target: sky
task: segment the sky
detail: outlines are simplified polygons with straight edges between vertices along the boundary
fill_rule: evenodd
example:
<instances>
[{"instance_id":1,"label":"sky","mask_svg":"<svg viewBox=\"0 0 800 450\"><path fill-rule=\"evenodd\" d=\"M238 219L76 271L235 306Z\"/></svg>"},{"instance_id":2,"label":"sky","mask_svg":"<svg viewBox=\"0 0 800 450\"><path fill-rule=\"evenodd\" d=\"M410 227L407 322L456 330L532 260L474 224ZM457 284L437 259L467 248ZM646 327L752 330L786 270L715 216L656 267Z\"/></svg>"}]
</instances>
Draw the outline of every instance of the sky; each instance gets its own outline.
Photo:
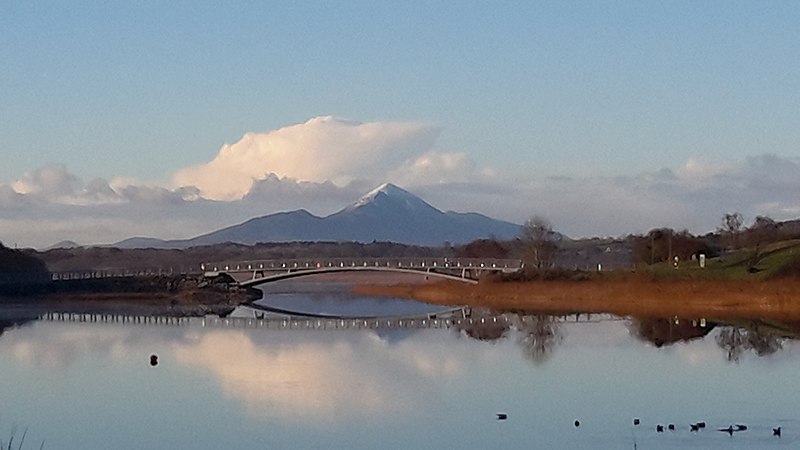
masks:
<instances>
[{"instance_id":1,"label":"sky","mask_svg":"<svg viewBox=\"0 0 800 450\"><path fill-rule=\"evenodd\" d=\"M451 2L325 1L289 2L64 2L0 0L0 240L7 245L43 247L68 238L82 244L115 242L133 236L187 238L265 214L303 208L321 216L337 211L384 181L394 182L443 210L472 211L519 223L534 215L546 217L556 229L572 237L619 236L665 226L701 234L716 229L724 212L739 211L749 223L759 214L782 220L800 217L800 6L796 2L714 1Z\"/></svg>"}]
</instances>

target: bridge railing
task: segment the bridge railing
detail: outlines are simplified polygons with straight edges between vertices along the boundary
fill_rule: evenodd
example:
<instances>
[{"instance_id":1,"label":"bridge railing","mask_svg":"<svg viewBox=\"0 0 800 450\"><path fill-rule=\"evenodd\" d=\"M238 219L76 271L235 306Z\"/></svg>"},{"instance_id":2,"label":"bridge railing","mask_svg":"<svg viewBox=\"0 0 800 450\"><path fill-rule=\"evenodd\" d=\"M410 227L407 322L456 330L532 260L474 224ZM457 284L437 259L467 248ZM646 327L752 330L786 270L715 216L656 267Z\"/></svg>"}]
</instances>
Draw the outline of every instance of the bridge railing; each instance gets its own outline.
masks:
<instances>
[{"instance_id":1,"label":"bridge railing","mask_svg":"<svg viewBox=\"0 0 800 450\"><path fill-rule=\"evenodd\" d=\"M514 271L522 268L522 261L514 259L447 258L424 258L403 257L399 258L306 258L302 259L229 261L204 263L201 267L204 272L229 272L281 271L307 270L329 268L394 268L430 270L443 269L473 269L503 271Z\"/></svg>"},{"instance_id":2,"label":"bridge railing","mask_svg":"<svg viewBox=\"0 0 800 450\"><path fill-rule=\"evenodd\" d=\"M133 270L119 268L121 269L91 269L50 272L50 279L53 281L68 281L94 279L111 278L145 277L154 276L188 275L193 274L199 274L196 268L192 270L181 268L157 268Z\"/></svg>"}]
</instances>

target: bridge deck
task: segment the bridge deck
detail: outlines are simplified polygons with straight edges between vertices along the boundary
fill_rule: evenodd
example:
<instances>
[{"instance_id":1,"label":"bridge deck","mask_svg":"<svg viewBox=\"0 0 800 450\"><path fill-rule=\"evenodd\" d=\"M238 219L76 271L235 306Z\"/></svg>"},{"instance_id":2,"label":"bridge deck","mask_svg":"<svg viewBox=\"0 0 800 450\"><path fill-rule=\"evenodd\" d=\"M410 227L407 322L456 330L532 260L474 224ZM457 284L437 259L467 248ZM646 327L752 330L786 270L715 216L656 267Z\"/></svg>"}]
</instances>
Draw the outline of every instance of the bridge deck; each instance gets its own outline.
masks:
<instances>
[{"instance_id":1,"label":"bridge deck","mask_svg":"<svg viewBox=\"0 0 800 450\"><path fill-rule=\"evenodd\" d=\"M439 258L334 258L332 259L306 259L235 261L212 263L206 263L201 266L206 277L214 277L224 274L252 273L251 279L238 281L240 286L252 286L307 275L337 272L358 271L385 271L411 273L423 273L434 276L475 283L482 272L516 272L524 266L520 260L508 259Z\"/></svg>"},{"instance_id":2,"label":"bridge deck","mask_svg":"<svg viewBox=\"0 0 800 450\"><path fill-rule=\"evenodd\" d=\"M442 258L306 258L302 259L270 260L235 261L213 262L201 264L202 270L207 273L223 272L227 273L261 271L279 271L306 270L328 268L359 268L374 267L427 270L432 269L472 269L513 272L519 270L523 267L522 261L515 259Z\"/></svg>"}]
</instances>

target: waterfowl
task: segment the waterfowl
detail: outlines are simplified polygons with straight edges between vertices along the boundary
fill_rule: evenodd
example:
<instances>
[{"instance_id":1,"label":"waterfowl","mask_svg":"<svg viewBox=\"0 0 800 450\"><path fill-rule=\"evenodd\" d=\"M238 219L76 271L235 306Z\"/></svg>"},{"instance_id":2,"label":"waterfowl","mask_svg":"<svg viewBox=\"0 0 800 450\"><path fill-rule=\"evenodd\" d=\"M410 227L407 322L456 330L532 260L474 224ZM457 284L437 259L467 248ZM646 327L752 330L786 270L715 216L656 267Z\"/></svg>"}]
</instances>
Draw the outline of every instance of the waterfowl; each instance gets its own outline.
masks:
<instances>
[{"instance_id":1,"label":"waterfowl","mask_svg":"<svg viewBox=\"0 0 800 450\"><path fill-rule=\"evenodd\" d=\"M732 425L726 428L719 428L718 431L722 432L726 432L730 435L732 436L734 431L735 431L733 426Z\"/></svg>"},{"instance_id":2,"label":"waterfowl","mask_svg":"<svg viewBox=\"0 0 800 450\"><path fill-rule=\"evenodd\" d=\"M660 424L659 423L656 427L656 431L659 433L662 433L664 430L664 426Z\"/></svg>"},{"instance_id":3,"label":"waterfowl","mask_svg":"<svg viewBox=\"0 0 800 450\"><path fill-rule=\"evenodd\" d=\"M575 420L574 423L574 425L576 428L580 426L580 422L579 420Z\"/></svg>"},{"instance_id":4,"label":"waterfowl","mask_svg":"<svg viewBox=\"0 0 800 450\"><path fill-rule=\"evenodd\" d=\"M675 430L675 426L674 424L670 424L669 423L668 428L670 431L674 431Z\"/></svg>"},{"instance_id":5,"label":"waterfowl","mask_svg":"<svg viewBox=\"0 0 800 450\"><path fill-rule=\"evenodd\" d=\"M773 436L781 437L781 428L780 426L776 428L773 428Z\"/></svg>"},{"instance_id":6,"label":"waterfowl","mask_svg":"<svg viewBox=\"0 0 800 450\"><path fill-rule=\"evenodd\" d=\"M508 416L507 417L507 413L497 413L496 416L497 420L506 420Z\"/></svg>"},{"instance_id":7,"label":"waterfowl","mask_svg":"<svg viewBox=\"0 0 800 450\"><path fill-rule=\"evenodd\" d=\"M633 425L637 426L640 425L640 419L638 418L634 418L633 421Z\"/></svg>"}]
</instances>

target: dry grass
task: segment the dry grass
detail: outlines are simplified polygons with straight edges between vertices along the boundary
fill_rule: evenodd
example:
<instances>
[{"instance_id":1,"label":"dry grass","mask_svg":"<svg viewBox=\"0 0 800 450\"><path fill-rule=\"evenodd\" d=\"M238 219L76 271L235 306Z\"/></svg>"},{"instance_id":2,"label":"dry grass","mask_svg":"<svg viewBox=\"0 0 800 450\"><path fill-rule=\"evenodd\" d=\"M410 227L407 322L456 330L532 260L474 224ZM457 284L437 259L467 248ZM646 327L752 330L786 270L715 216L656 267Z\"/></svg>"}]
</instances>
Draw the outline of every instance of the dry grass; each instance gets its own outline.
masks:
<instances>
[{"instance_id":1,"label":"dry grass","mask_svg":"<svg viewBox=\"0 0 800 450\"><path fill-rule=\"evenodd\" d=\"M650 280L632 277L625 279L615 279L584 281L484 282L474 285L448 281L424 285L399 284L386 286L362 285L356 287L357 291L363 294L411 298L431 303L544 313L567 313L576 312L609 313L622 316L653 317L671 317L760 318L780 319L785 321L800 320L800 280L792 279L765 281L751 280Z\"/></svg>"}]
</instances>

